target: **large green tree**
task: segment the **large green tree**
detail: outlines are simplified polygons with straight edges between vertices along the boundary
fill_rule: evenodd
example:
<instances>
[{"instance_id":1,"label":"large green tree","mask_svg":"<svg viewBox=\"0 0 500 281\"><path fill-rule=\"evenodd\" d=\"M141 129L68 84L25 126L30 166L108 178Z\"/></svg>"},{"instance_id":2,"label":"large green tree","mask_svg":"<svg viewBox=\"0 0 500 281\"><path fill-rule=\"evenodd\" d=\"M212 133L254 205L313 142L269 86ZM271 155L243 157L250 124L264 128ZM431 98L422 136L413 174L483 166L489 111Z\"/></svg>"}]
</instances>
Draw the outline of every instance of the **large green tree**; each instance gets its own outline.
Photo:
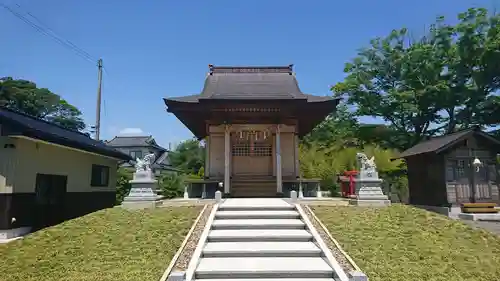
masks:
<instances>
[{"instance_id":1,"label":"large green tree","mask_svg":"<svg viewBox=\"0 0 500 281\"><path fill-rule=\"evenodd\" d=\"M17 80L10 77L0 78L0 105L29 115L55 123L69 129L81 131L85 129L85 124L82 118L82 113L74 106L69 103L58 95L45 88L38 88L36 84L30 81L24 80Z\"/></svg>"},{"instance_id":2,"label":"large green tree","mask_svg":"<svg viewBox=\"0 0 500 281\"><path fill-rule=\"evenodd\" d=\"M402 150L419 142L426 136L452 132L458 129L477 123L486 127L500 123L500 116L498 110L500 103L499 97L494 93L499 89L500 65L500 17L496 15L489 15L485 9L470 9L458 15L459 23L455 25L446 24L444 17L438 17L435 23L431 25L426 35L418 39L411 38L407 29L393 30L389 36L372 40L369 47L360 50L357 57L345 65L345 71L348 75L344 81L335 85L331 90L338 96L345 96L348 103L356 106L356 115L378 117L389 123L389 127L403 138Z\"/></svg>"},{"instance_id":3,"label":"large green tree","mask_svg":"<svg viewBox=\"0 0 500 281\"><path fill-rule=\"evenodd\" d=\"M337 108L336 112L331 114L325 118L325 120L318 125L307 135L302 140L303 144L308 145L314 144L321 147L326 147L330 146L334 143L344 146L354 145L357 144L355 134L358 127L358 123L355 117L345 104L340 104Z\"/></svg>"},{"instance_id":4,"label":"large green tree","mask_svg":"<svg viewBox=\"0 0 500 281\"><path fill-rule=\"evenodd\" d=\"M302 144L309 147L317 147L326 148L334 146L347 147L351 147L355 146L360 148L371 145L377 145L383 148L400 148L404 146L405 142L405 134L402 134L386 125L382 124L369 124L359 123L354 114L345 103L341 103L337 108L336 112L331 114L302 139Z\"/></svg>"},{"instance_id":5,"label":"large green tree","mask_svg":"<svg viewBox=\"0 0 500 281\"><path fill-rule=\"evenodd\" d=\"M183 171L189 174L197 174L204 165L205 155L205 149L198 140L194 139L190 139L180 143L180 144L176 146L175 150L169 153L169 158L170 164L174 167Z\"/></svg>"}]
</instances>

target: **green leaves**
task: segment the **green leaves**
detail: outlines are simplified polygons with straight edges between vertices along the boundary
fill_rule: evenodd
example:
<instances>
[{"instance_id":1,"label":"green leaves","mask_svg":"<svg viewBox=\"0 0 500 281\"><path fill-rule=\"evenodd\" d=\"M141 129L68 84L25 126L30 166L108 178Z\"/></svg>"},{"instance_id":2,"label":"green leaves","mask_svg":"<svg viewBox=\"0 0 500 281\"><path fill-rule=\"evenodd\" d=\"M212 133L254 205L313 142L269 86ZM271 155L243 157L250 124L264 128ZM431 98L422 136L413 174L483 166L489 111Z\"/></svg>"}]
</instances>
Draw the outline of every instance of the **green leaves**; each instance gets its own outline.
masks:
<instances>
[{"instance_id":1,"label":"green leaves","mask_svg":"<svg viewBox=\"0 0 500 281\"><path fill-rule=\"evenodd\" d=\"M333 114L329 115L325 120L313 129L311 133L304 137L303 144L309 145L313 143L321 147L327 147L334 143L343 146L349 146L357 143L353 139L358 123L354 116L348 109L346 105L341 104L337 107L337 111Z\"/></svg>"},{"instance_id":2,"label":"green leaves","mask_svg":"<svg viewBox=\"0 0 500 281\"><path fill-rule=\"evenodd\" d=\"M161 194L167 198L173 198L180 197L183 193L184 188L185 180L183 176L176 173L167 173L163 175L162 175L159 180L159 185L161 192Z\"/></svg>"},{"instance_id":3,"label":"green leaves","mask_svg":"<svg viewBox=\"0 0 500 281\"><path fill-rule=\"evenodd\" d=\"M0 78L0 105L39 118L55 123L69 129L81 131L86 127L84 122L81 116L82 114L78 109L56 94L45 88L37 88L36 84L30 81L22 80L14 80L12 77Z\"/></svg>"},{"instance_id":4,"label":"green leaves","mask_svg":"<svg viewBox=\"0 0 500 281\"><path fill-rule=\"evenodd\" d=\"M407 148L421 141L425 136L452 132L460 128L476 124L487 126L500 124L500 115L498 111L500 101L494 93L500 88L500 17L496 15L489 15L486 9L477 8L469 10L458 15L459 23L455 25L446 24L444 17L438 17L421 38L414 39L405 28L394 30L385 38L376 38L370 41L369 47L360 50L357 56L345 65L346 79L332 87L333 95L345 97L348 104L357 106L355 115L378 117L389 123L391 128L406 136L407 142L403 148Z\"/></svg>"},{"instance_id":5,"label":"green leaves","mask_svg":"<svg viewBox=\"0 0 500 281\"><path fill-rule=\"evenodd\" d=\"M191 139L180 143L175 150L169 153L169 159L172 166L183 171L187 173L193 174L197 174L199 172L200 168L204 166L205 153L205 149L201 145L199 141L195 139Z\"/></svg>"}]
</instances>

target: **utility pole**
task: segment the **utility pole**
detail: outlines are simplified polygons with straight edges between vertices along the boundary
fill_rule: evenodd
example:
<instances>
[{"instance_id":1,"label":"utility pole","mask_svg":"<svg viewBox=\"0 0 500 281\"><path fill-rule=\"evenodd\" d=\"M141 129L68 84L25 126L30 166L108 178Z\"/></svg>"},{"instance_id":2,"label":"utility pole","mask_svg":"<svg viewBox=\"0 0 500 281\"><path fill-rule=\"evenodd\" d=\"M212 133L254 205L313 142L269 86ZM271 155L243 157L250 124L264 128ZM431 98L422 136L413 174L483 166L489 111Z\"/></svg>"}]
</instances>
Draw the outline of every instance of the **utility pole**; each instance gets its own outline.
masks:
<instances>
[{"instance_id":1,"label":"utility pole","mask_svg":"<svg viewBox=\"0 0 500 281\"><path fill-rule=\"evenodd\" d=\"M101 105L101 95L102 77L102 73L103 63L102 59L99 59L97 64L98 68L98 82L97 97L96 114L95 135L95 139L98 140L100 139L100 125Z\"/></svg>"}]
</instances>

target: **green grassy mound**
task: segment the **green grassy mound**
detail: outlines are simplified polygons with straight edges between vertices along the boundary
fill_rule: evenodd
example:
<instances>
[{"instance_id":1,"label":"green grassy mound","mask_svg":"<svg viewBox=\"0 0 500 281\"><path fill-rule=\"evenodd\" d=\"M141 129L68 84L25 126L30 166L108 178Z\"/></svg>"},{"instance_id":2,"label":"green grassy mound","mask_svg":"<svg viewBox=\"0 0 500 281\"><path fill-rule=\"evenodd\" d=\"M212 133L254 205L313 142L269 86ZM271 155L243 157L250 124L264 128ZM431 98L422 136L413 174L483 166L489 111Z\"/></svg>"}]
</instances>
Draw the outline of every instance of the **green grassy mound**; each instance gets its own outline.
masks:
<instances>
[{"instance_id":1,"label":"green grassy mound","mask_svg":"<svg viewBox=\"0 0 500 281\"><path fill-rule=\"evenodd\" d=\"M369 277L371 281L447 281L451 280L456 281L491 281L498 280L500 273L500 237L484 230L474 229L459 221L455 221L443 216L412 207L397 204L387 208L331 207L316 206L311 208L347 252Z\"/></svg>"},{"instance_id":2,"label":"green grassy mound","mask_svg":"<svg viewBox=\"0 0 500 281\"><path fill-rule=\"evenodd\" d=\"M101 280L118 281L159 280L202 208L203 207L171 207L142 211L128 211L121 208L116 208L99 211L37 232L27 236L23 239L6 244L0 245L0 280L39 281L67 280L88 281Z\"/></svg>"}]
</instances>

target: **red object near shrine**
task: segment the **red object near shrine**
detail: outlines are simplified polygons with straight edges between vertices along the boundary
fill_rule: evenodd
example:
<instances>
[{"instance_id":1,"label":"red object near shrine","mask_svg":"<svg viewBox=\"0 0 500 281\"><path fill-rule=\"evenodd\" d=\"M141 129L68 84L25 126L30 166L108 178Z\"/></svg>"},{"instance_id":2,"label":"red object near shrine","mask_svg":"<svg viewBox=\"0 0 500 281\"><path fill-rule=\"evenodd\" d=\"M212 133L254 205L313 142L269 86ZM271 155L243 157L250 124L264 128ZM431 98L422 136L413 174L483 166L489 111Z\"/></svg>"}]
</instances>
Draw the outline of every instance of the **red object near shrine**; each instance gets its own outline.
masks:
<instances>
[{"instance_id":1,"label":"red object near shrine","mask_svg":"<svg viewBox=\"0 0 500 281\"><path fill-rule=\"evenodd\" d=\"M354 170L350 170L352 171L346 171L341 175L339 176L339 180L341 185L341 189L342 197L350 198L351 197L355 196L355 177L358 173L358 171Z\"/></svg>"}]
</instances>

